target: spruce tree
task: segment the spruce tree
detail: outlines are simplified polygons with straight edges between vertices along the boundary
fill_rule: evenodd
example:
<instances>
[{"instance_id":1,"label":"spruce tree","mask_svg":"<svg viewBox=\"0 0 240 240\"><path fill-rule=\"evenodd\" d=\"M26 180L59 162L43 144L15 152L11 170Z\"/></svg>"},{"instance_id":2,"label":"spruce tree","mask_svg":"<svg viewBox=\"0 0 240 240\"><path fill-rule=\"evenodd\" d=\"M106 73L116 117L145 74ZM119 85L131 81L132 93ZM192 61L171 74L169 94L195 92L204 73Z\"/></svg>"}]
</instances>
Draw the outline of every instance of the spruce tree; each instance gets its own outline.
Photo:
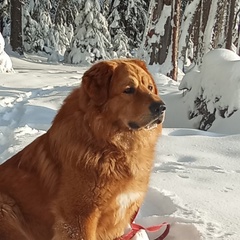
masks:
<instances>
[{"instance_id":1,"label":"spruce tree","mask_svg":"<svg viewBox=\"0 0 240 240\"><path fill-rule=\"evenodd\" d=\"M128 41L126 46L128 46L130 51L139 47L142 40L145 28L147 16L148 1L140 0L124 0L120 1L118 0L114 0L112 3L111 13L108 18L110 33L112 37L117 36L115 35L119 34L122 30L123 38L127 37Z\"/></svg>"},{"instance_id":2,"label":"spruce tree","mask_svg":"<svg viewBox=\"0 0 240 240\"><path fill-rule=\"evenodd\" d=\"M50 0L27 0L24 5L23 10L23 43L25 51L45 51L49 53L53 51L55 45L55 39L53 26L50 15L50 9L52 8Z\"/></svg>"},{"instance_id":3,"label":"spruce tree","mask_svg":"<svg viewBox=\"0 0 240 240\"><path fill-rule=\"evenodd\" d=\"M111 58L112 55L110 53L112 49L111 41L109 32L107 22L104 16L102 15L99 2L98 0L88 0L82 2L79 11L79 13L75 21L76 27L75 33L72 40L70 51L65 55L65 59L67 62L76 64L79 63L91 63L97 60Z\"/></svg>"},{"instance_id":4,"label":"spruce tree","mask_svg":"<svg viewBox=\"0 0 240 240\"><path fill-rule=\"evenodd\" d=\"M79 12L80 7L80 3L79 0L70 0L72 1L66 0L60 0L58 6L56 10L56 13L54 21L55 23L55 27L56 43L59 53L63 55L67 49L68 50L70 48L70 44L73 36L74 29L76 28L75 19Z\"/></svg>"},{"instance_id":5,"label":"spruce tree","mask_svg":"<svg viewBox=\"0 0 240 240\"><path fill-rule=\"evenodd\" d=\"M10 35L10 5L10 0L0 0L0 31L2 34L2 35L4 38Z\"/></svg>"}]
</instances>

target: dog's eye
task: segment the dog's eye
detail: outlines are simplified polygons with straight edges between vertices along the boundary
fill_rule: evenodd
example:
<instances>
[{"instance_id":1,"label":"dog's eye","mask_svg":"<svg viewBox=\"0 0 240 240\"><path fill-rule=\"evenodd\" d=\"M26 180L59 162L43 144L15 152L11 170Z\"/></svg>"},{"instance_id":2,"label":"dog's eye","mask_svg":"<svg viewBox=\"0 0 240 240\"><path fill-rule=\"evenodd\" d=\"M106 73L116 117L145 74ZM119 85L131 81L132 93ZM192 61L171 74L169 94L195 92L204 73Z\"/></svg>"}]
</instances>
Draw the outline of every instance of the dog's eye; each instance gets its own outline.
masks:
<instances>
[{"instance_id":1,"label":"dog's eye","mask_svg":"<svg viewBox=\"0 0 240 240\"><path fill-rule=\"evenodd\" d=\"M153 86L149 85L148 88L151 92L153 90Z\"/></svg>"},{"instance_id":2,"label":"dog's eye","mask_svg":"<svg viewBox=\"0 0 240 240\"><path fill-rule=\"evenodd\" d=\"M135 88L133 87L127 87L124 91L124 93L129 94L133 94L135 92Z\"/></svg>"}]
</instances>

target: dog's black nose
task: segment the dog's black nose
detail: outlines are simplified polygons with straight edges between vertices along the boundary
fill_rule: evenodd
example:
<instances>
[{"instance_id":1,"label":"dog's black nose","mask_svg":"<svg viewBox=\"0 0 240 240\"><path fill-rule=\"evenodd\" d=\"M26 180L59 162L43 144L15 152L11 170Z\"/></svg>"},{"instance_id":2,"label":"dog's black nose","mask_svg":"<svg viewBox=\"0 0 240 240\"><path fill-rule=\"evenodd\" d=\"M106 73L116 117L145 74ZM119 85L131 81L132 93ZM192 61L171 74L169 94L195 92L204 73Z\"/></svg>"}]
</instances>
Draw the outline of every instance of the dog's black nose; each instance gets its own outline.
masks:
<instances>
[{"instance_id":1,"label":"dog's black nose","mask_svg":"<svg viewBox=\"0 0 240 240\"><path fill-rule=\"evenodd\" d=\"M151 113L155 115L159 115L163 113L166 109L166 107L164 103L160 101L156 102L151 103L151 105L149 107Z\"/></svg>"}]
</instances>

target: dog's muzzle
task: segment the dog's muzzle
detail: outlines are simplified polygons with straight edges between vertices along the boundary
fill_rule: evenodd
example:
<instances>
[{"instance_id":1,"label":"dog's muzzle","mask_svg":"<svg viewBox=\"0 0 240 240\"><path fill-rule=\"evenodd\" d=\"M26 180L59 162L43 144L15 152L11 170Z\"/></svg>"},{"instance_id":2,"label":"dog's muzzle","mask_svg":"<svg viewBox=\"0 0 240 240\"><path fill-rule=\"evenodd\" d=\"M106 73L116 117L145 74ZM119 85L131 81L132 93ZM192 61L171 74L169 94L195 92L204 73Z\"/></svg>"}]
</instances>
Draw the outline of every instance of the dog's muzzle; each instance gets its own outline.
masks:
<instances>
[{"instance_id":1,"label":"dog's muzzle","mask_svg":"<svg viewBox=\"0 0 240 240\"><path fill-rule=\"evenodd\" d=\"M165 114L166 106L163 101L157 101L150 104L149 109L152 115L152 121L149 122L144 128L149 130L154 128L158 126L156 125L163 123Z\"/></svg>"},{"instance_id":2,"label":"dog's muzzle","mask_svg":"<svg viewBox=\"0 0 240 240\"><path fill-rule=\"evenodd\" d=\"M159 101L151 103L151 106L150 104L149 109L151 113L155 118L155 116L157 117L161 116L165 111L166 110L166 106L162 101Z\"/></svg>"},{"instance_id":3,"label":"dog's muzzle","mask_svg":"<svg viewBox=\"0 0 240 240\"><path fill-rule=\"evenodd\" d=\"M161 101L155 101L157 102L152 102L149 107L151 117L149 119L148 123L144 126L139 126L139 124L135 122L129 122L129 125L130 129L135 130L137 130L141 128L144 128L148 130L155 128L159 124L161 124L164 120L165 113L166 107L166 105Z\"/></svg>"}]
</instances>

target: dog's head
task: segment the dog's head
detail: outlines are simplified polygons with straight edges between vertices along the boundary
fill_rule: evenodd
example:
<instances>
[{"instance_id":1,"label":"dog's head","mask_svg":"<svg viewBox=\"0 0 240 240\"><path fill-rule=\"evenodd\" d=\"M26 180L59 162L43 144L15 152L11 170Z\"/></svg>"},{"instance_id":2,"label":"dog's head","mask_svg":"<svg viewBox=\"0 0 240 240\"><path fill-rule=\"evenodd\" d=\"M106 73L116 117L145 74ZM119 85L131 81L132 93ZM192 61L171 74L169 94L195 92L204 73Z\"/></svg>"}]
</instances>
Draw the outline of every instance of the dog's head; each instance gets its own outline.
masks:
<instances>
[{"instance_id":1,"label":"dog's head","mask_svg":"<svg viewBox=\"0 0 240 240\"><path fill-rule=\"evenodd\" d=\"M88 95L91 106L95 106L104 116L114 124L128 129L135 130L141 129L143 128L150 129L163 122L165 110L166 108L164 102L160 99L156 85L151 75L148 71L144 62L136 59L122 60L102 61L94 65L87 71L85 73L82 80L82 86L84 90Z\"/></svg>"}]
</instances>

